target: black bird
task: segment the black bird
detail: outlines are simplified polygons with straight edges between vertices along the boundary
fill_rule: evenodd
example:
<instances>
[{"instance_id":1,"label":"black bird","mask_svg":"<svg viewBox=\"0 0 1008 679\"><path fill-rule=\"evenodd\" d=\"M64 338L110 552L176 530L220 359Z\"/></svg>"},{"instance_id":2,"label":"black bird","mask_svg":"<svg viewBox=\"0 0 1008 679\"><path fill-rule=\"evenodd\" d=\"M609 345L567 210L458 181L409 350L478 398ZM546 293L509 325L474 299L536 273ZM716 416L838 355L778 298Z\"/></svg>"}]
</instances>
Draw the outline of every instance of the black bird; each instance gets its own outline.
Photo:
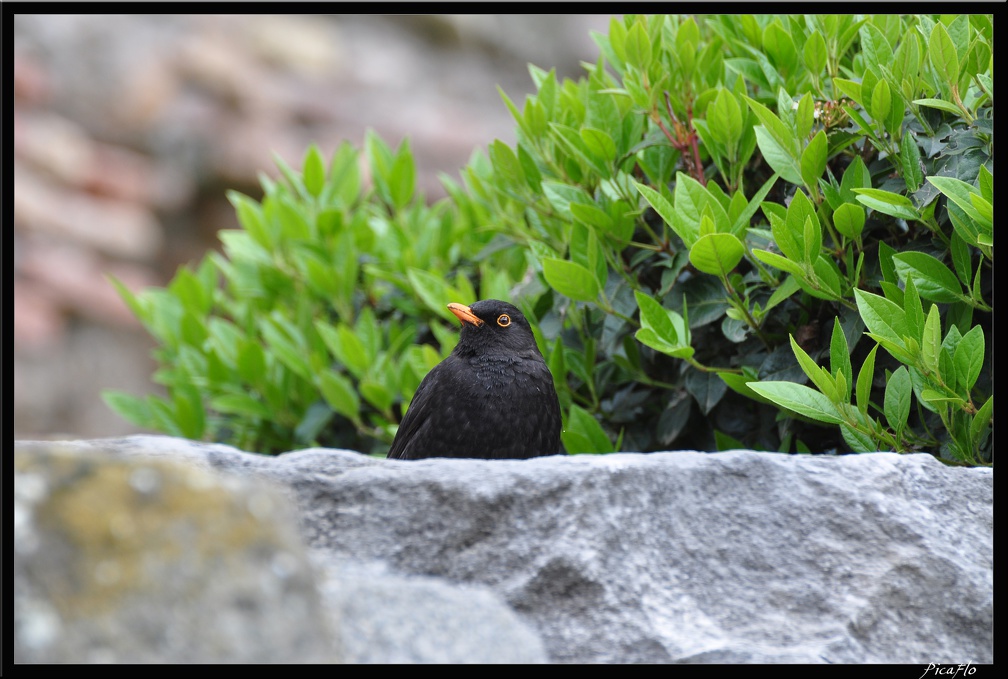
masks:
<instances>
[{"instance_id":1,"label":"black bird","mask_svg":"<svg viewBox=\"0 0 1008 679\"><path fill-rule=\"evenodd\" d=\"M449 356L430 371L421 382L400 425L387 458L414 459L433 457L476 458L527 458L561 453L561 412L551 373L538 349L529 322L515 306L499 300L482 300L468 306L454 302L446 306L463 323L458 343Z\"/></svg>"}]
</instances>

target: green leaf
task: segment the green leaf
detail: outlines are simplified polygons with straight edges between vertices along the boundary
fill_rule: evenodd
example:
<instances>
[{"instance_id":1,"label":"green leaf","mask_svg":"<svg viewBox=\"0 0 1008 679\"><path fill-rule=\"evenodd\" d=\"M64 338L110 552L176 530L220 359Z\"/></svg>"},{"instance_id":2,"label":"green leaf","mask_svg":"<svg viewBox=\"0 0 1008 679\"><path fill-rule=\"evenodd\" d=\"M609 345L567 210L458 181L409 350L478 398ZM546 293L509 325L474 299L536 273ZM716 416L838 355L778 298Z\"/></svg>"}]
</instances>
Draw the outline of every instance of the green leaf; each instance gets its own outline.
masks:
<instances>
[{"instance_id":1,"label":"green leaf","mask_svg":"<svg viewBox=\"0 0 1008 679\"><path fill-rule=\"evenodd\" d=\"M970 198L971 204L976 210L981 220L981 224L990 228L993 221L993 210L992 203L987 200L977 193L971 193Z\"/></svg>"},{"instance_id":2,"label":"green leaf","mask_svg":"<svg viewBox=\"0 0 1008 679\"><path fill-rule=\"evenodd\" d=\"M951 86L957 82L959 69L958 60L955 46L945 27L941 22L937 22L931 32L928 47L928 57L937 75L947 84Z\"/></svg>"},{"instance_id":3,"label":"green leaf","mask_svg":"<svg viewBox=\"0 0 1008 679\"><path fill-rule=\"evenodd\" d=\"M562 436L565 448L569 454L594 453L609 453L615 450L612 442L599 423L592 415L576 404L572 404Z\"/></svg>"},{"instance_id":4,"label":"green leaf","mask_svg":"<svg viewBox=\"0 0 1008 679\"><path fill-rule=\"evenodd\" d=\"M236 191L230 190L226 194L229 201L235 209L238 220L241 226L256 243L266 249L271 249L274 245L275 234L264 218L262 206L254 200Z\"/></svg>"},{"instance_id":5,"label":"green leaf","mask_svg":"<svg viewBox=\"0 0 1008 679\"><path fill-rule=\"evenodd\" d=\"M782 216L778 210L766 210L772 203L764 203L764 212L768 217L774 242L783 254L789 259L795 262L802 262L804 253L804 247L801 242L804 235L804 215L799 216L799 208L794 204L803 200L797 197L805 195L799 190L792 201L792 207Z\"/></svg>"},{"instance_id":6,"label":"green leaf","mask_svg":"<svg viewBox=\"0 0 1008 679\"><path fill-rule=\"evenodd\" d=\"M765 182L735 219L730 229L731 233L743 239L744 235L748 228L752 217L760 207L764 199L775 184L779 176L775 173ZM735 195L743 195L739 193Z\"/></svg>"},{"instance_id":7,"label":"green leaf","mask_svg":"<svg viewBox=\"0 0 1008 679\"><path fill-rule=\"evenodd\" d=\"M854 292L859 312L866 326L871 333L902 345L902 338L906 331L905 312L900 306L885 298L856 288Z\"/></svg>"},{"instance_id":8,"label":"green leaf","mask_svg":"<svg viewBox=\"0 0 1008 679\"><path fill-rule=\"evenodd\" d=\"M821 367L798 345L793 336L789 335L792 350L802 370L822 393L833 402L840 402L841 400L837 392L835 380L829 372Z\"/></svg>"},{"instance_id":9,"label":"green leaf","mask_svg":"<svg viewBox=\"0 0 1008 679\"><path fill-rule=\"evenodd\" d=\"M879 346L877 343L869 353L862 365L857 378L855 395L858 409L863 415L867 414L867 410L870 402L870 396L874 374L874 369L875 357Z\"/></svg>"},{"instance_id":10,"label":"green leaf","mask_svg":"<svg viewBox=\"0 0 1008 679\"><path fill-rule=\"evenodd\" d=\"M796 137L800 140L804 141L809 137L815 118L815 102L810 92L806 92L799 100L797 104L797 108L793 113L793 121ZM784 98L778 106L793 105L789 98ZM779 93L779 97L783 95L785 91L781 90Z\"/></svg>"},{"instance_id":11,"label":"green leaf","mask_svg":"<svg viewBox=\"0 0 1008 679\"><path fill-rule=\"evenodd\" d=\"M952 103L941 99L931 98L922 98L920 99L915 99L912 103L921 106L938 109L958 116L962 116L962 111Z\"/></svg>"},{"instance_id":12,"label":"green leaf","mask_svg":"<svg viewBox=\"0 0 1008 679\"><path fill-rule=\"evenodd\" d=\"M122 300L126 303L130 310L145 326L150 327L152 316L149 304L146 298L142 295L134 295L124 284L111 274L107 274L106 278L112 285Z\"/></svg>"},{"instance_id":13,"label":"green leaf","mask_svg":"<svg viewBox=\"0 0 1008 679\"><path fill-rule=\"evenodd\" d=\"M909 131L905 131L903 137L901 144L900 163L902 173L908 189L911 193L916 192L923 182L923 175L920 152L915 139Z\"/></svg>"},{"instance_id":14,"label":"green leaf","mask_svg":"<svg viewBox=\"0 0 1008 679\"><path fill-rule=\"evenodd\" d=\"M813 215L808 215L805 220L803 227L803 235L802 242L804 250L803 255L803 261L807 264L813 264L820 255L822 235L818 222Z\"/></svg>"},{"instance_id":15,"label":"green leaf","mask_svg":"<svg viewBox=\"0 0 1008 679\"><path fill-rule=\"evenodd\" d=\"M153 428L153 419L147 401L121 391L108 389L101 392L101 397L108 407L132 424L142 428Z\"/></svg>"},{"instance_id":16,"label":"green leaf","mask_svg":"<svg viewBox=\"0 0 1008 679\"><path fill-rule=\"evenodd\" d=\"M877 82L872 92L870 113L876 121L884 121L888 116L890 112L892 100L892 96L887 81L883 79Z\"/></svg>"},{"instance_id":17,"label":"green leaf","mask_svg":"<svg viewBox=\"0 0 1008 679\"><path fill-rule=\"evenodd\" d=\"M856 199L863 204L879 212L895 217L911 220L919 220L921 216L910 200L905 196L880 189L866 188L852 189L856 195Z\"/></svg>"},{"instance_id":18,"label":"green leaf","mask_svg":"<svg viewBox=\"0 0 1008 679\"><path fill-rule=\"evenodd\" d=\"M873 23L866 23L860 28L861 46L865 64L871 72L878 74L881 66L891 63L893 56L891 46L882 32Z\"/></svg>"},{"instance_id":19,"label":"green leaf","mask_svg":"<svg viewBox=\"0 0 1008 679\"><path fill-rule=\"evenodd\" d=\"M300 377L310 381L313 372L305 357L307 352L304 340L300 336L292 337L289 333L290 327L284 327L283 319L275 312L271 316L260 321L259 326L263 336L270 349L279 359L283 364Z\"/></svg>"},{"instance_id":20,"label":"green leaf","mask_svg":"<svg viewBox=\"0 0 1008 679\"><path fill-rule=\"evenodd\" d=\"M779 117L762 104L750 98L743 95L743 97L766 131L791 157L797 160L798 154L798 141L793 132Z\"/></svg>"},{"instance_id":21,"label":"green leaf","mask_svg":"<svg viewBox=\"0 0 1008 679\"><path fill-rule=\"evenodd\" d=\"M624 44L625 58L627 64L641 70L646 70L652 59L652 50L650 38L643 26L641 21L637 21L627 32Z\"/></svg>"},{"instance_id":22,"label":"green leaf","mask_svg":"<svg viewBox=\"0 0 1008 679\"><path fill-rule=\"evenodd\" d=\"M210 317L207 323L209 348L215 352L228 367L238 367L239 357L239 351L242 345L250 341L245 336L233 323L218 317Z\"/></svg>"},{"instance_id":23,"label":"green leaf","mask_svg":"<svg viewBox=\"0 0 1008 679\"><path fill-rule=\"evenodd\" d=\"M202 438L205 426L205 414L200 393L194 385L180 385L175 388L172 399L175 411L175 421L184 437L194 440Z\"/></svg>"},{"instance_id":24,"label":"green leaf","mask_svg":"<svg viewBox=\"0 0 1008 679\"><path fill-rule=\"evenodd\" d=\"M303 166L303 179L305 187L309 194L317 198L321 194L325 184L325 166L323 158L316 145L312 144L309 148L304 159Z\"/></svg>"},{"instance_id":25,"label":"green leaf","mask_svg":"<svg viewBox=\"0 0 1008 679\"><path fill-rule=\"evenodd\" d=\"M410 150L408 140L404 140L401 146L389 173L388 182L391 201L395 208L401 210L409 204L413 197L416 181L416 170L414 160Z\"/></svg>"},{"instance_id":26,"label":"green leaf","mask_svg":"<svg viewBox=\"0 0 1008 679\"><path fill-rule=\"evenodd\" d=\"M894 76L892 80L894 84L906 82L910 85L918 80L920 69L920 42L916 33L910 32L902 38L893 58L893 62L891 71Z\"/></svg>"},{"instance_id":27,"label":"green leaf","mask_svg":"<svg viewBox=\"0 0 1008 679\"><path fill-rule=\"evenodd\" d=\"M788 182L800 185L803 181L797 152L793 151L789 148L790 144L786 145L780 143L768 132L764 126L756 126L754 130L760 150L768 164L771 168Z\"/></svg>"},{"instance_id":28,"label":"green leaf","mask_svg":"<svg viewBox=\"0 0 1008 679\"><path fill-rule=\"evenodd\" d=\"M806 272L800 264L792 260L770 251L754 249L753 254L756 258L763 262L789 273L798 278L806 278Z\"/></svg>"},{"instance_id":29,"label":"green leaf","mask_svg":"<svg viewBox=\"0 0 1008 679\"><path fill-rule=\"evenodd\" d=\"M633 181L634 185L645 199L663 220L667 224L675 231L688 247L692 246L699 237L699 220L695 225L687 224L685 220L677 219L671 203L657 191L646 185Z\"/></svg>"},{"instance_id":30,"label":"green leaf","mask_svg":"<svg viewBox=\"0 0 1008 679\"><path fill-rule=\"evenodd\" d=\"M372 362L363 343L354 331L344 323L340 323L336 331L340 351L337 356L342 364L355 376L360 378L367 372Z\"/></svg>"},{"instance_id":31,"label":"green leaf","mask_svg":"<svg viewBox=\"0 0 1008 679\"><path fill-rule=\"evenodd\" d=\"M854 384L852 374L852 368L847 341L839 322L839 317L835 317L830 346L830 370L835 374L839 371L845 378L846 392L838 395L846 402L850 400L850 389Z\"/></svg>"},{"instance_id":32,"label":"green leaf","mask_svg":"<svg viewBox=\"0 0 1008 679\"><path fill-rule=\"evenodd\" d=\"M853 203L856 199L854 191L861 188L871 188L872 184L870 172L860 156L856 156L845 170L841 180L840 195L841 201L845 203Z\"/></svg>"},{"instance_id":33,"label":"green leaf","mask_svg":"<svg viewBox=\"0 0 1008 679\"><path fill-rule=\"evenodd\" d=\"M767 312L788 298L801 288L793 275L790 275L780 284L776 287L764 306L763 311Z\"/></svg>"},{"instance_id":34,"label":"green leaf","mask_svg":"<svg viewBox=\"0 0 1008 679\"><path fill-rule=\"evenodd\" d=\"M570 210L574 218L583 223L596 228L604 234L610 233L614 227L614 221L612 217L604 211L592 204L572 203L570 205Z\"/></svg>"},{"instance_id":35,"label":"green leaf","mask_svg":"<svg viewBox=\"0 0 1008 679\"><path fill-rule=\"evenodd\" d=\"M390 389L380 382L371 378L365 378L360 381L358 386L361 396L369 403L382 412L388 411L395 399L395 396ZM406 409L407 405L404 403L403 408Z\"/></svg>"},{"instance_id":36,"label":"green leaf","mask_svg":"<svg viewBox=\"0 0 1008 679\"><path fill-rule=\"evenodd\" d=\"M330 183L334 190L333 197L335 201L344 206L352 205L359 196L361 188L361 173L359 161L359 152L349 142L343 141L335 152L331 161L329 173Z\"/></svg>"},{"instance_id":37,"label":"green leaf","mask_svg":"<svg viewBox=\"0 0 1008 679\"><path fill-rule=\"evenodd\" d=\"M850 239L857 239L861 234L863 230L865 222L865 214L864 209L857 205L849 203L843 203L834 211L833 218L834 225L841 234Z\"/></svg>"},{"instance_id":38,"label":"green leaf","mask_svg":"<svg viewBox=\"0 0 1008 679\"><path fill-rule=\"evenodd\" d=\"M835 424L842 424L843 420L833 403L823 394L804 385L783 381L767 381L765 382L749 382L748 386L755 392L779 406L817 421Z\"/></svg>"},{"instance_id":39,"label":"green leaf","mask_svg":"<svg viewBox=\"0 0 1008 679\"><path fill-rule=\"evenodd\" d=\"M571 218L570 203L590 204L594 202L584 191L577 187L551 180L542 180L543 191L550 204L564 217Z\"/></svg>"},{"instance_id":40,"label":"green leaf","mask_svg":"<svg viewBox=\"0 0 1008 679\"><path fill-rule=\"evenodd\" d=\"M898 275L903 282L912 277L920 297L936 302L949 303L965 299L961 286L957 277L947 266L934 257L926 253L913 251L897 253L893 255L893 261Z\"/></svg>"},{"instance_id":41,"label":"green leaf","mask_svg":"<svg viewBox=\"0 0 1008 679\"><path fill-rule=\"evenodd\" d=\"M641 328L635 335L642 343L664 353L681 357L692 355L693 351L690 346L691 336L684 318L674 311L665 308L658 302L649 296L639 291L634 292L640 314Z\"/></svg>"},{"instance_id":42,"label":"green leaf","mask_svg":"<svg viewBox=\"0 0 1008 679\"><path fill-rule=\"evenodd\" d=\"M714 230L720 232L728 231L730 222L724 205L707 187L686 174L679 172L676 176L675 199L675 209L671 226L678 231L689 230L696 233L694 239L705 232L697 231L705 214L713 222ZM688 229L683 228L683 224L689 224Z\"/></svg>"},{"instance_id":43,"label":"green leaf","mask_svg":"<svg viewBox=\"0 0 1008 679\"><path fill-rule=\"evenodd\" d=\"M646 346L672 357L685 359L691 357L694 352L692 347L679 344L671 344L658 335L652 328L641 328L635 332L635 339Z\"/></svg>"},{"instance_id":44,"label":"green leaf","mask_svg":"<svg viewBox=\"0 0 1008 679\"><path fill-rule=\"evenodd\" d=\"M210 402L210 408L215 411L221 413L241 416L250 420L271 420L273 416L272 410L263 402L247 394L225 394L212 398Z\"/></svg>"},{"instance_id":45,"label":"green leaf","mask_svg":"<svg viewBox=\"0 0 1008 679\"><path fill-rule=\"evenodd\" d=\"M778 245L788 257L797 261L807 261L818 254L821 244L821 230L815 206L809 198L801 191L796 191L788 208L786 217L787 227L786 233L787 237L777 240ZM807 237L817 238L819 244L810 248L806 241ZM779 229L772 229L776 240L781 234ZM791 244L786 243L790 238Z\"/></svg>"},{"instance_id":46,"label":"green leaf","mask_svg":"<svg viewBox=\"0 0 1008 679\"><path fill-rule=\"evenodd\" d=\"M929 389L925 388L920 390L920 399L933 407L938 406L944 407L948 406L955 407L960 407L963 402L961 398L955 395L950 395L944 392L933 389Z\"/></svg>"},{"instance_id":47,"label":"green leaf","mask_svg":"<svg viewBox=\"0 0 1008 679\"><path fill-rule=\"evenodd\" d=\"M978 447L981 441L982 436L988 428L992 426L993 406L993 395L991 395L980 408L974 416L970 424L970 437L974 448Z\"/></svg>"},{"instance_id":48,"label":"green leaf","mask_svg":"<svg viewBox=\"0 0 1008 679\"><path fill-rule=\"evenodd\" d=\"M588 127L583 127L580 131L580 135L588 152L593 155L597 165L603 169L607 169L615 159L616 153L616 146L611 136L606 132L599 129ZM604 176L609 176L607 172Z\"/></svg>"},{"instance_id":49,"label":"green leaf","mask_svg":"<svg viewBox=\"0 0 1008 679\"><path fill-rule=\"evenodd\" d=\"M528 128L524 126L524 117L517 107L501 86L497 85L496 87L499 95L511 114L516 123L523 127L522 128L523 132L529 136L533 136Z\"/></svg>"},{"instance_id":50,"label":"green leaf","mask_svg":"<svg viewBox=\"0 0 1008 679\"><path fill-rule=\"evenodd\" d=\"M241 378L246 382L253 385L259 384L265 379L267 367L265 353L258 342L245 339L240 341L236 363L236 368Z\"/></svg>"},{"instance_id":51,"label":"green leaf","mask_svg":"<svg viewBox=\"0 0 1008 679\"><path fill-rule=\"evenodd\" d=\"M572 261L555 258L545 258L542 262L544 276L548 284L559 293L573 300L586 302L593 301L597 298L599 291L599 286L593 273L583 266Z\"/></svg>"},{"instance_id":52,"label":"green leaf","mask_svg":"<svg viewBox=\"0 0 1008 679\"><path fill-rule=\"evenodd\" d=\"M516 155L508 145L499 140L495 140L489 147L489 155L492 163L497 173L513 185L519 185L524 183L525 177L522 167Z\"/></svg>"},{"instance_id":53,"label":"green leaf","mask_svg":"<svg viewBox=\"0 0 1008 679\"><path fill-rule=\"evenodd\" d=\"M296 203L286 197L280 197L276 211L280 225L280 235L289 240L307 240L311 237L312 229L306 215L308 209L306 203Z\"/></svg>"},{"instance_id":54,"label":"green leaf","mask_svg":"<svg viewBox=\"0 0 1008 679\"><path fill-rule=\"evenodd\" d=\"M720 88L715 99L708 108L707 117L711 133L716 140L724 145L728 152L729 158L735 160L738 142L741 138L743 121L740 108L731 91L725 88Z\"/></svg>"},{"instance_id":55,"label":"green leaf","mask_svg":"<svg viewBox=\"0 0 1008 679\"><path fill-rule=\"evenodd\" d=\"M954 266L959 279L964 285L969 286L972 275L971 253L969 247L957 231L953 231L950 239L951 245L950 249Z\"/></svg>"},{"instance_id":56,"label":"green leaf","mask_svg":"<svg viewBox=\"0 0 1008 679\"><path fill-rule=\"evenodd\" d=\"M921 345L921 360L925 368L932 373L937 373L939 369L939 357L941 350L941 339L940 316L937 305L932 304L925 320L924 329Z\"/></svg>"},{"instance_id":57,"label":"green leaf","mask_svg":"<svg viewBox=\"0 0 1008 679\"><path fill-rule=\"evenodd\" d=\"M985 166L981 165L978 174L978 181L982 197L989 202L993 202L993 177L991 172Z\"/></svg>"},{"instance_id":58,"label":"green leaf","mask_svg":"<svg viewBox=\"0 0 1008 679\"><path fill-rule=\"evenodd\" d=\"M972 196L978 192L976 188L954 177L930 176L926 180L933 185L974 220L980 223L983 217L973 204Z\"/></svg>"},{"instance_id":59,"label":"green leaf","mask_svg":"<svg viewBox=\"0 0 1008 679\"><path fill-rule=\"evenodd\" d=\"M972 388L978 377L983 365L985 353L985 338L982 328L978 325L971 328L960 340L955 349L953 360L955 367L957 384L963 385L967 394Z\"/></svg>"},{"instance_id":60,"label":"green leaf","mask_svg":"<svg viewBox=\"0 0 1008 679\"><path fill-rule=\"evenodd\" d=\"M796 63L797 55L794 44L791 37L777 19L765 28L763 36L763 48L771 58L778 71L784 73L790 72Z\"/></svg>"},{"instance_id":61,"label":"green leaf","mask_svg":"<svg viewBox=\"0 0 1008 679\"><path fill-rule=\"evenodd\" d=\"M317 439L320 433L332 422L334 412L323 400L317 400L306 409L301 419L296 426L293 433L295 442L310 445L317 445Z\"/></svg>"},{"instance_id":62,"label":"green leaf","mask_svg":"<svg viewBox=\"0 0 1008 679\"><path fill-rule=\"evenodd\" d=\"M689 251L689 259L695 268L705 273L724 277L736 267L741 260L745 252L744 244L734 235L725 233L711 233L701 237Z\"/></svg>"},{"instance_id":63,"label":"green leaf","mask_svg":"<svg viewBox=\"0 0 1008 679\"><path fill-rule=\"evenodd\" d=\"M915 338L919 338L923 332L924 322L925 318L922 304L913 277L906 278L902 304L905 312L906 326L908 335ZM891 292L887 290L887 297ZM896 290L891 290L894 295Z\"/></svg>"},{"instance_id":64,"label":"green leaf","mask_svg":"<svg viewBox=\"0 0 1008 679\"><path fill-rule=\"evenodd\" d=\"M892 260L892 256L896 253L893 248L883 241L879 241L879 268L883 277L883 281L895 284L897 281L895 266Z\"/></svg>"},{"instance_id":65,"label":"green leaf","mask_svg":"<svg viewBox=\"0 0 1008 679\"><path fill-rule=\"evenodd\" d=\"M407 278L414 291L429 309L447 320L455 321L456 317L447 308L447 303L456 302L469 304L475 300L466 297L456 288L447 283L443 276L438 276L430 272L415 268L409 268L407 272Z\"/></svg>"},{"instance_id":66,"label":"green leaf","mask_svg":"<svg viewBox=\"0 0 1008 679\"><path fill-rule=\"evenodd\" d=\"M825 40L820 32L816 29L808 38L805 42L803 49L803 58L806 66L813 75L817 76L822 73L826 65L828 53Z\"/></svg>"},{"instance_id":67,"label":"green leaf","mask_svg":"<svg viewBox=\"0 0 1008 679\"><path fill-rule=\"evenodd\" d=\"M359 398L350 381L342 375L328 370L316 375L315 381L327 403L337 412L349 419L354 420L358 418L360 406Z\"/></svg>"},{"instance_id":68,"label":"green leaf","mask_svg":"<svg viewBox=\"0 0 1008 679\"><path fill-rule=\"evenodd\" d=\"M899 436L906 424L910 412L912 388L909 372L905 366L900 366L895 372L890 375L886 383L883 406L883 411L890 426Z\"/></svg>"},{"instance_id":69,"label":"green leaf","mask_svg":"<svg viewBox=\"0 0 1008 679\"><path fill-rule=\"evenodd\" d=\"M824 130L820 130L809 143L802 154L800 164L801 177L810 191L814 191L819 179L825 170L827 158L827 138Z\"/></svg>"},{"instance_id":70,"label":"green leaf","mask_svg":"<svg viewBox=\"0 0 1008 679\"><path fill-rule=\"evenodd\" d=\"M862 93L861 83L846 79L838 78L833 78L834 87L844 96L863 106L864 104Z\"/></svg>"},{"instance_id":71,"label":"green leaf","mask_svg":"<svg viewBox=\"0 0 1008 679\"><path fill-rule=\"evenodd\" d=\"M747 384L753 381L756 376L755 370L744 366L742 374L726 372L717 372L718 376L722 379L729 388L749 399L762 403L770 404L771 402L755 392Z\"/></svg>"},{"instance_id":72,"label":"green leaf","mask_svg":"<svg viewBox=\"0 0 1008 679\"><path fill-rule=\"evenodd\" d=\"M877 452L877 445L871 436L845 423L840 425L841 434L844 440L850 447L853 452Z\"/></svg>"},{"instance_id":73,"label":"green leaf","mask_svg":"<svg viewBox=\"0 0 1008 679\"><path fill-rule=\"evenodd\" d=\"M302 199L306 202L311 198L305 189L302 177L299 173L295 172L279 154L273 152L273 160L279 170L290 186L294 190L294 194ZM285 198L291 197L288 192L284 191L275 193L274 196L279 196Z\"/></svg>"}]
</instances>

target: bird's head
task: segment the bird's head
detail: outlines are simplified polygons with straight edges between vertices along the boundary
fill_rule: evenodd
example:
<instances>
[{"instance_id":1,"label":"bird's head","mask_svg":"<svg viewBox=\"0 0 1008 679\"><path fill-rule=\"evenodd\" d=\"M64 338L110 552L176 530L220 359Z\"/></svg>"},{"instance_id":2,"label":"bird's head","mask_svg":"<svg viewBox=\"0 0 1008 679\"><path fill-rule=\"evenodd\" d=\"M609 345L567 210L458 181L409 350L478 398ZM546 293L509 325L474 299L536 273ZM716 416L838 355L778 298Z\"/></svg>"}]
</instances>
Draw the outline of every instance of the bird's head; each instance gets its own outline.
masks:
<instances>
[{"instance_id":1,"label":"bird's head","mask_svg":"<svg viewBox=\"0 0 1008 679\"><path fill-rule=\"evenodd\" d=\"M531 350L538 352L531 327L521 311L511 304L500 300L489 299L479 301L469 306L458 303L451 303L447 305L449 309L462 323L462 327L457 351L469 353L482 353L487 351L520 353Z\"/></svg>"}]
</instances>

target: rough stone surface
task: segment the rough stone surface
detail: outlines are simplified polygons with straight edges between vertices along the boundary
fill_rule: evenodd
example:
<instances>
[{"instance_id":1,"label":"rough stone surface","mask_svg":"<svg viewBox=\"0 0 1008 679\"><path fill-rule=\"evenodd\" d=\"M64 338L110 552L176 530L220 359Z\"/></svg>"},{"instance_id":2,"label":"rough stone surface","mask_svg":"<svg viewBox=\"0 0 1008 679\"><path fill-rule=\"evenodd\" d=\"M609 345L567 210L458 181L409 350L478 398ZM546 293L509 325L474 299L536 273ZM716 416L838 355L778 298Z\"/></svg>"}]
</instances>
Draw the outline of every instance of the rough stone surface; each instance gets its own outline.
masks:
<instances>
[{"instance_id":1,"label":"rough stone surface","mask_svg":"<svg viewBox=\"0 0 1008 679\"><path fill-rule=\"evenodd\" d=\"M331 552L315 552L315 560L324 576L321 587L326 608L335 613L334 628L338 630L347 663L394 663L398 664L437 663L522 664L546 662L547 656L540 636L493 592L482 586L453 584L439 578L395 575L383 563L335 560Z\"/></svg>"},{"instance_id":2,"label":"rough stone surface","mask_svg":"<svg viewBox=\"0 0 1008 679\"><path fill-rule=\"evenodd\" d=\"M218 473L213 467L269 461L231 448L162 437L141 438L125 441L67 442L21 442L15 444L15 662L49 662L436 663L542 663L547 659L540 637L488 587L454 585L438 579L393 574L381 563L360 564L317 551L313 564L300 536L289 489L263 479L235 473Z\"/></svg>"},{"instance_id":3,"label":"rough stone surface","mask_svg":"<svg viewBox=\"0 0 1008 679\"><path fill-rule=\"evenodd\" d=\"M76 446L166 455L273 479L288 486L299 504L303 533L319 559L379 561L394 573L431 576L468 586L482 585L497 593L541 636L550 662L705 662L988 663L993 661L993 470L948 467L927 455L790 456L743 451L709 454L690 452L540 458L524 461L439 460L399 461L372 458L348 451L313 449L267 458L219 446L159 437L80 442ZM423 630L422 617L408 623Z\"/></svg>"},{"instance_id":4,"label":"rough stone surface","mask_svg":"<svg viewBox=\"0 0 1008 679\"><path fill-rule=\"evenodd\" d=\"M16 662L110 662L141 663L188 662L317 662L339 660L342 653L331 635L293 509L285 494L259 479L215 473L191 464L164 459L122 459L57 443L15 448L15 653Z\"/></svg>"}]
</instances>

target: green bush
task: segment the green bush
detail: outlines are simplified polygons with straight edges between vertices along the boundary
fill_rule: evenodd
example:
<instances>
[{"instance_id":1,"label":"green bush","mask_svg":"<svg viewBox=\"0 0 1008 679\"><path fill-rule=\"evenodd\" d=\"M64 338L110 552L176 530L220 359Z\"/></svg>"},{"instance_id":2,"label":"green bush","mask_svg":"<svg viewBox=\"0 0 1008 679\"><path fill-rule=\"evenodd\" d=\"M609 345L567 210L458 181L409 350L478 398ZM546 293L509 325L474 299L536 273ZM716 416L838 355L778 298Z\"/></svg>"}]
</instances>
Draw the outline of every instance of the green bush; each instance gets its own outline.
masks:
<instances>
[{"instance_id":1,"label":"green bush","mask_svg":"<svg viewBox=\"0 0 1008 679\"><path fill-rule=\"evenodd\" d=\"M415 191L415 165L407 143L394 153L375 135L368 135L365 155L375 186L364 191L357 152L346 143L336 151L327 169L318 148L308 149L300 174L278 160L284 182L262 180L265 197L259 202L233 191L229 196L243 228L219 232L224 254L211 253L194 270L183 266L166 289L151 289L134 296L117 280L112 282L159 344L156 355L161 367L153 378L168 388L168 399L153 394L142 399L118 392L105 392L107 403L131 422L178 436L224 441L244 449L273 453L316 444L383 453L393 438L403 400L408 402L423 376L452 350L456 339L444 301L505 296L526 267L520 251L494 253L478 262L462 254L482 251L494 235L478 226L488 220L477 208L458 209L447 199L430 206Z\"/></svg>"},{"instance_id":2,"label":"green bush","mask_svg":"<svg viewBox=\"0 0 1008 679\"><path fill-rule=\"evenodd\" d=\"M990 346L993 188L992 20L990 16L746 16L686 18L655 15L614 18L606 35L594 35L602 54L576 82L530 66L537 91L519 106L501 92L518 125L516 145L495 141L463 169L461 186L444 177L448 198L429 207L413 190L414 165L406 145L393 153L372 135L364 147L374 186L362 187L353 149L341 147L327 171L316 148L309 149L300 174L284 167L285 184L264 181L263 201L232 195L243 230L222 233L225 255L211 255L194 271L182 269L167 289L123 295L160 343L158 380L168 387L169 399L108 394L111 406L137 424L195 438L207 437L267 453L315 443L382 452L420 379L455 342L445 303L497 296L515 301L535 324L565 412L563 440L569 452L745 447L783 451L927 451L949 461L990 465L993 414Z\"/></svg>"}]
</instances>

